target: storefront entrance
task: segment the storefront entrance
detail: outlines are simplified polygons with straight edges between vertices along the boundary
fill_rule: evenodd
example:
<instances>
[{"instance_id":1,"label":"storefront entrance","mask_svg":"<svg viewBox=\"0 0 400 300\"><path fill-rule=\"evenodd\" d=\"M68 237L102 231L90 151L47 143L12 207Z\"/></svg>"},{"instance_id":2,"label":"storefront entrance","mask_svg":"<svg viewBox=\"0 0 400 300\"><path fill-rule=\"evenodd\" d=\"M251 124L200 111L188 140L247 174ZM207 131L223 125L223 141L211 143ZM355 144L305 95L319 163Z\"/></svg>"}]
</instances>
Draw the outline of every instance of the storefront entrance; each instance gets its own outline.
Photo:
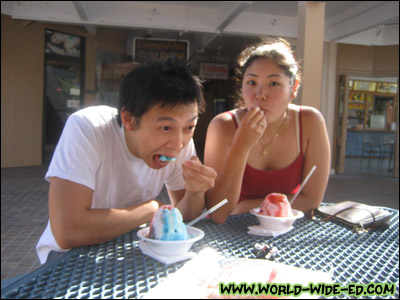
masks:
<instances>
[{"instance_id":1,"label":"storefront entrance","mask_svg":"<svg viewBox=\"0 0 400 300\"><path fill-rule=\"evenodd\" d=\"M345 75L340 75L340 83L338 117L336 136L336 173L341 174L345 173L350 174L366 174L384 176L393 176L398 177L398 133L397 129L398 125L398 87L397 78L369 78Z\"/></svg>"},{"instance_id":2,"label":"storefront entrance","mask_svg":"<svg viewBox=\"0 0 400 300\"><path fill-rule=\"evenodd\" d=\"M46 30L46 40L44 92L44 100L43 153L42 161L45 165L50 162L52 156L67 119L71 114L81 108L83 104L84 80L84 62L82 54L82 38L77 37L57 32Z\"/></svg>"}]
</instances>

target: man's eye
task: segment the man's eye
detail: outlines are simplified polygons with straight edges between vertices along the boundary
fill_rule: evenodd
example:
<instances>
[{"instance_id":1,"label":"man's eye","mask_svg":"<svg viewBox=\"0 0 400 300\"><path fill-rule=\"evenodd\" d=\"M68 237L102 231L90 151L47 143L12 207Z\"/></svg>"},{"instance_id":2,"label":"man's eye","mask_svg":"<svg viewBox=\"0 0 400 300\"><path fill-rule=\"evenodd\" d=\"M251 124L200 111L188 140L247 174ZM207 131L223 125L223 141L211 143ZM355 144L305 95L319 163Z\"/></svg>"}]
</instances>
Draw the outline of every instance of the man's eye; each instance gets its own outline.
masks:
<instances>
[{"instance_id":1,"label":"man's eye","mask_svg":"<svg viewBox=\"0 0 400 300\"><path fill-rule=\"evenodd\" d=\"M159 128L163 131L169 131L172 129L168 126L163 126Z\"/></svg>"},{"instance_id":2,"label":"man's eye","mask_svg":"<svg viewBox=\"0 0 400 300\"><path fill-rule=\"evenodd\" d=\"M188 126L187 130L188 129L190 131L191 131L195 130L196 126Z\"/></svg>"}]
</instances>

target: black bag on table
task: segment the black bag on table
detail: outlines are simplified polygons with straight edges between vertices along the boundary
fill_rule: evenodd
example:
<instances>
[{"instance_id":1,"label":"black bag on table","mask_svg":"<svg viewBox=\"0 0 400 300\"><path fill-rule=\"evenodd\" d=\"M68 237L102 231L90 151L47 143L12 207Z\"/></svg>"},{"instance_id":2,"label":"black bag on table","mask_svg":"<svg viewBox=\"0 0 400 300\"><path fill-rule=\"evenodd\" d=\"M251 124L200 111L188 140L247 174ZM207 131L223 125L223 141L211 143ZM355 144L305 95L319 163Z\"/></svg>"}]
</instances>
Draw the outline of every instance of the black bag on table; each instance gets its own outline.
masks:
<instances>
[{"instance_id":1,"label":"black bag on table","mask_svg":"<svg viewBox=\"0 0 400 300\"><path fill-rule=\"evenodd\" d=\"M345 201L327 206L321 206L317 209L311 212L311 216L314 221L321 222L333 220L339 221L339 222L351 227L354 232L358 232L360 233L389 225L391 213L382 209L382 208L376 206L372 206L351 201ZM314 217L319 214L324 218L318 220Z\"/></svg>"}]
</instances>

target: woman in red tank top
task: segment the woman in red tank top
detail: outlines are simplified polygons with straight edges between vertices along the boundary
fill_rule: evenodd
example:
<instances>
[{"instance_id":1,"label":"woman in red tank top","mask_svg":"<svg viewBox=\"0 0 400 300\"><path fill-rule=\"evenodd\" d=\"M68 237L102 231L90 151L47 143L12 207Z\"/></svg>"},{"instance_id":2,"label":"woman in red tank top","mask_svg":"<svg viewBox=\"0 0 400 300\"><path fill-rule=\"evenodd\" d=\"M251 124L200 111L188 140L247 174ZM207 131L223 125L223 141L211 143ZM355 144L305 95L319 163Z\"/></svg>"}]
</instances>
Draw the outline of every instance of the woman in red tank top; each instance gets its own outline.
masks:
<instances>
[{"instance_id":1,"label":"woman in red tank top","mask_svg":"<svg viewBox=\"0 0 400 300\"><path fill-rule=\"evenodd\" d=\"M287 194L289 200L312 167L316 165L317 169L294 203L293 208L308 212L320 205L328 182L330 162L330 148L324 118L316 108L295 105L291 103L296 97L300 82L300 74L290 46L285 40L279 39L252 46L244 50L239 57L241 81L241 104L237 109L217 115L211 122L208 128L205 147L204 163L214 168L218 174L214 188L207 191L207 206L211 207L226 197L229 202L210 216L215 222L223 223L229 215L248 212L252 208L258 207L267 194L274 192Z\"/></svg>"}]
</instances>

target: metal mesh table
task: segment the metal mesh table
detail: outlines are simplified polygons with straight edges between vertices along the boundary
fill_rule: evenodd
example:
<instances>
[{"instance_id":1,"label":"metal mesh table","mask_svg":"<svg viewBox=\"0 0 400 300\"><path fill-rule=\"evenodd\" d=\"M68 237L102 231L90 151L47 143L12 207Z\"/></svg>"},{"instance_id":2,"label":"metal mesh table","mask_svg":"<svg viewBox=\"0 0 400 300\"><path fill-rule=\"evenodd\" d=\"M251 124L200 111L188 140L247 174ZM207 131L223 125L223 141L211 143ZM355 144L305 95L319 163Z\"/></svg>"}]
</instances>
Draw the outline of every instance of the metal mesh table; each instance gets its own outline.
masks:
<instances>
[{"instance_id":1,"label":"metal mesh table","mask_svg":"<svg viewBox=\"0 0 400 300\"><path fill-rule=\"evenodd\" d=\"M343 286L349 283L357 283L366 285L372 282L379 283L395 283L397 292L392 298L399 299L399 211L384 208L392 213L390 227L359 235L351 232L349 228L334 222L318 224L306 217L295 221L293 230L276 238L256 236L247 234L247 227L258 223L255 217L249 214L229 217L225 224L219 225L207 219L195 224L205 232L205 237L193 245L192 250L197 252L206 247L210 247L227 257L254 258L254 244L263 242L270 243L277 247L279 251L275 261L307 269L328 271L331 263L334 267L333 280ZM138 246L137 229L105 243L73 249L55 261L44 265L33 272L26 275L1 291L1 298L141 298L153 287L183 266L185 262L165 265L142 253ZM348 298L347 294L342 294L337 298Z\"/></svg>"}]
</instances>

